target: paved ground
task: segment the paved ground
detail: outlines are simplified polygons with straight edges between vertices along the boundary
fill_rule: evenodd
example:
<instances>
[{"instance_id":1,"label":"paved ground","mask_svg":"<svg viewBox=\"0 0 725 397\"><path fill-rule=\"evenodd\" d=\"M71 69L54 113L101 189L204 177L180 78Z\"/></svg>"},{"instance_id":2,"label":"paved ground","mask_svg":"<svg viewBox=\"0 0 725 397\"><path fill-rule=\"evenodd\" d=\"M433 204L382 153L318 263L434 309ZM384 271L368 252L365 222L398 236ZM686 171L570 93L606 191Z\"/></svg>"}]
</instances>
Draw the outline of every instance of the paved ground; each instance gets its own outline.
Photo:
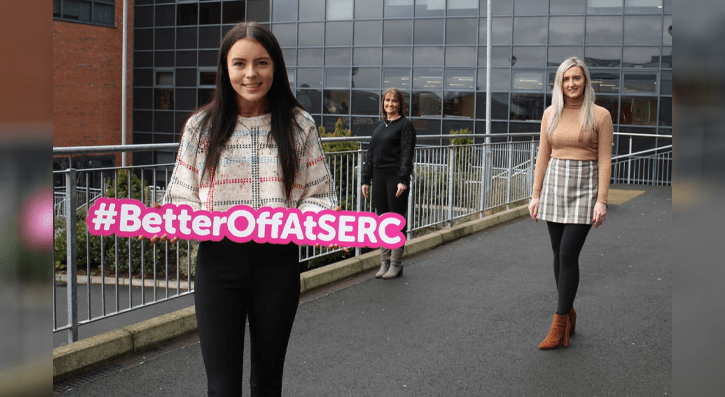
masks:
<instances>
[{"instance_id":1,"label":"paved ground","mask_svg":"<svg viewBox=\"0 0 725 397\"><path fill-rule=\"evenodd\" d=\"M526 217L464 238L408 259L404 277L388 281L373 279L374 271L303 297L292 334L285 369L284 396L656 396L672 394L672 333L671 188L659 187L612 186L618 189L642 190L646 192L620 205L610 205L606 224L591 232L581 257L581 283L575 305L579 314L577 328L570 347L541 352L537 347L548 330L557 304L546 225ZM141 354L123 359L56 385L56 392L68 390L63 396L204 396L206 379L196 334ZM248 374L244 375L244 395L249 396ZM249 368L247 350L245 368Z\"/></svg>"}]
</instances>

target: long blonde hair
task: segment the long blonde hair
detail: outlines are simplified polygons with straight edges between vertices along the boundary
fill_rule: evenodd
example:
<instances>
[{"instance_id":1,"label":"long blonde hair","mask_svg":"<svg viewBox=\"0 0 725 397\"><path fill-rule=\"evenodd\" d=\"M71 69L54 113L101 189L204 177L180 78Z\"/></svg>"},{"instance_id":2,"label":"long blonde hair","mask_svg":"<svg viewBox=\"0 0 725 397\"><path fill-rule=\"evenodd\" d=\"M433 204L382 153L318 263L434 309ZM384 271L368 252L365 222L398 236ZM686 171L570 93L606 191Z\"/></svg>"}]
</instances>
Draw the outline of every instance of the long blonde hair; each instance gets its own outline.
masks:
<instances>
[{"instance_id":1,"label":"long blonde hair","mask_svg":"<svg viewBox=\"0 0 725 397\"><path fill-rule=\"evenodd\" d=\"M578 57L572 57L562 62L557 71L552 94L552 103L550 108L553 113L547 129L547 133L550 138L559 121L564 105L564 98L562 88L563 74L570 68L576 66L581 68L585 76L585 85L583 101L580 111L580 118L581 134L580 139L583 139L585 133L588 132L593 140L595 92L592 87L589 71L585 64Z\"/></svg>"}]
</instances>

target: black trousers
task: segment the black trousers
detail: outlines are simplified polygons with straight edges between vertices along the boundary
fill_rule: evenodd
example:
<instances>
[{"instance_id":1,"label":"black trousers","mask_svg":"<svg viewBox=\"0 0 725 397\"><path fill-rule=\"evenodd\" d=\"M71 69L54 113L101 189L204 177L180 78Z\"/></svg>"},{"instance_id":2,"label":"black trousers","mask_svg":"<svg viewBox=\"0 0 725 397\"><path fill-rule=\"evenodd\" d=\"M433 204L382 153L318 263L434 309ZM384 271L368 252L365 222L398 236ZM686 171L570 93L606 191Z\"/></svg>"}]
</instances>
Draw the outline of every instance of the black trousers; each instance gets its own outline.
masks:
<instances>
[{"instance_id":1,"label":"black trousers","mask_svg":"<svg viewBox=\"0 0 725 397\"><path fill-rule=\"evenodd\" d=\"M195 295L196 315L203 359L207 375L209 396L242 396L242 367L246 317L249 321L251 360L250 376L251 396L281 396L284 362L288 343L300 297L300 276L297 246L248 243L241 244L225 239L218 242L206 241L201 243L198 250L195 283Z\"/></svg>"},{"instance_id":2,"label":"black trousers","mask_svg":"<svg viewBox=\"0 0 725 397\"><path fill-rule=\"evenodd\" d=\"M554 258L553 267L558 293L558 303L556 313L560 315L564 315L568 314L572 307L578 288L580 276L579 273L579 256L592 225L582 224L566 224L551 222L547 222Z\"/></svg>"},{"instance_id":3,"label":"black trousers","mask_svg":"<svg viewBox=\"0 0 725 397\"><path fill-rule=\"evenodd\" d=\"M410 186L402 193L400 197L396 197L397 187L397 170L381 170L375 169L373 174L372 189L372 197L375 207L377 216L390 212L396 213L407 219L408 202L408 198L410 190ZM407 222L402 231L404 235L407 233Z\"/></svg>"}]
</instances>

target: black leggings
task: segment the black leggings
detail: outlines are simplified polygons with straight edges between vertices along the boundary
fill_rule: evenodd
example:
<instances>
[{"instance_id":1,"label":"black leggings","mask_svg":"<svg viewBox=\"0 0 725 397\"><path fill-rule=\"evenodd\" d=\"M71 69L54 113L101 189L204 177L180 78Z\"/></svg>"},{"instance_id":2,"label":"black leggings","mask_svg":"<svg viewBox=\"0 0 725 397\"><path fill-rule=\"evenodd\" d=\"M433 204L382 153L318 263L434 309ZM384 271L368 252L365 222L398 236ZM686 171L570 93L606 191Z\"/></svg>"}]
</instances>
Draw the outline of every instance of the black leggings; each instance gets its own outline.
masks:
<instances>
[{"instance_id":1,"label":"black leggings","mask_svg":"<svg viewBox=\"0 0 725 397\"><path fill-rule=\"evenodd\" d=\"M564 315L568 314L572 307L577 292L579 281L579 256L592 225L580 224L566 224L550 222L547 221L554 257L553 265L555 278L558 291L558 304L556 313L560 315Z\"/></svg>"},{"instance_id":2,"label":"black leggings","mask_svg":"<svg viewBox=\"0 0 725 397\"><path fill-rule=\"evenodd\" d=\"M373 175L372 190L372 196L377 215L381 215L390 212L396 213L407 219L408 202L408 198L410 190L410 186L402 193L400 197L396 197L398 178L397 170L383 171L379 170L375 170ZM402 232L405 236L407 232L407 222Z\"/></svg>"},{"instance_id":3,"label":"black leggings","mask_svg":"<svg viewBox=\"0 0 725 397\"><path fill-rule=\"evenodd\" d=\"M249 318L251 362L250 376L251 396L281 396L283 368L287 347L299 301L300 291L300 276L297 246L248 243L241 244L225 239L219 242L206 241L201 243L198 249L195 283L195 295L196 315L202 354L207 375L209 396L242 396L242 367L246 317Z\"/></svg>"}]
</instances>

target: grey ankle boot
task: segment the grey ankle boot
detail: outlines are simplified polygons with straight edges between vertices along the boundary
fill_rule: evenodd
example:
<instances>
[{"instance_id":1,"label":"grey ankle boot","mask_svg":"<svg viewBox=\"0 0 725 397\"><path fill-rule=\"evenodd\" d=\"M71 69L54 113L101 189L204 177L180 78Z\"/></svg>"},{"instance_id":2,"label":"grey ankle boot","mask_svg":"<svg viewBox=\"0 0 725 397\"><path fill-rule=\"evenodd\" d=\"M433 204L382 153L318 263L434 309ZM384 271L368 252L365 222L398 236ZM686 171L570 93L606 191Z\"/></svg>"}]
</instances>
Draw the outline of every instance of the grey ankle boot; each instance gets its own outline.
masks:
<instances>
[{"instance_id":1,"label":"grey ankle boot","mask_svg":"<svg viewBox=\"0 0 725 397\"><path fill-rule=\"evenodd\" d=\"M381 247L380 249L380 253L381 267L375 276L377 278L381 278L388 270L390 266L391 250L387 248Z\"/></svg>"},{"instance_id":2,"label":"grey ankle boot","mask_svg":"<svg viewBox=\"0 0 725 397\"><path fill-rule=\"evenodd\" d=\"M404 248L400 247L391 251L391 265L389 269L382 277L384 279L388 279L395 278L403 274L403 268L402 259Z\"/></svg>"}]
</instances>

